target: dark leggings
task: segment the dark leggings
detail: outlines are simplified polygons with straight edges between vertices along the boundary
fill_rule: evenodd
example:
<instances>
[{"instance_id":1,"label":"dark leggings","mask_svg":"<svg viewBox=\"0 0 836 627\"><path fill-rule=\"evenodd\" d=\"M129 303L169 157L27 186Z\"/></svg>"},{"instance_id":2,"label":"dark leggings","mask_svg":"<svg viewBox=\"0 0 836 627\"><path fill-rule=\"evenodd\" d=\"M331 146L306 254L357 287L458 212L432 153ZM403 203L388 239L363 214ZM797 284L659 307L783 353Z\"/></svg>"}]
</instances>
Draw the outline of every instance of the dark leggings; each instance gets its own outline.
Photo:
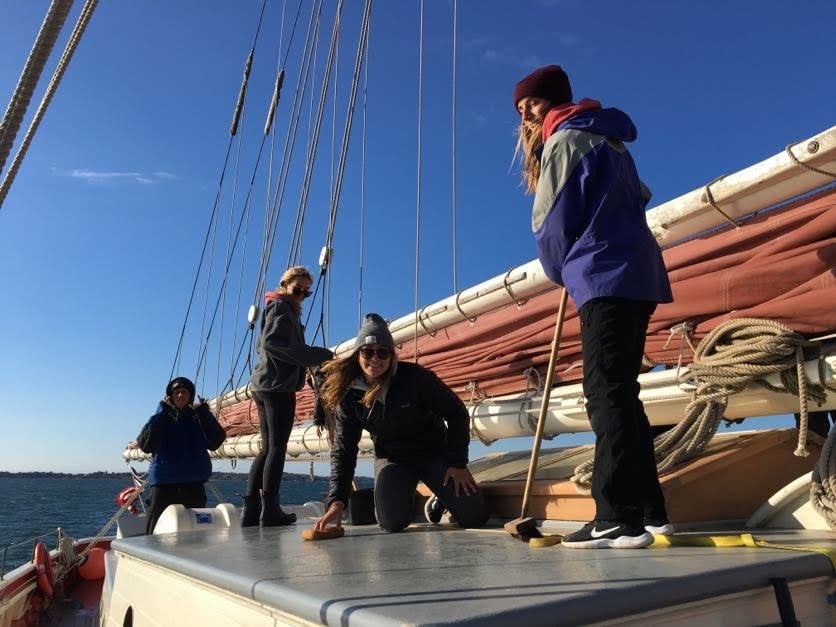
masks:
<instances>
[{"instance_id":1,"label":"dark leggings","mask_svg":"<svg viewBox=\"0 0 836 627\"><path fill-rule=\"evenodd\" d=\"M609 297L591 299L580 308L583 366L584 371L583 388L587 401L586 409L596 438L596 443L591 492L596 504L596 519L640 524L643 519L658 521L667 520L664 497L658 479L651 429L639 395L640 386L638 382L649 319L655 308L655 303Z\"/></svg>"},{"instance_id":2,"label":"dark leggings","mask_svg":"<svg viewBox=\"0 0 836 627\"><path fill-rule=\"evenodd\" d=\"M196 483L155 485L151 489L150 500L146 514L146 534L151 535L158 519L162 513L171 504L181 504L188 508L203 508L206 504L206 495L203 482Z\"/></svg>"},{"instance_id":3,"label":"dark leggings","mask_svg":"<svg viewBox=\"0 0 836 627\"><path fill-rule=\"evenodd\" d=\"M258 393L253 392L252 396L259 414L261 438L261 451L252 464L248 480L247 495L257 495L259 490L263 490L264 495L271 498L278 495L283 472L288 440L294 423L296 396L294 392Z\"/></svg>"},{"instance_id":4,"label":"dark leggings","mask_svg":"<svg viewBox=\"0 0 836 627\"><path fill-rule=\"evenodd\" d=\"M454 519L462 528L478 528L486 523L488 516L483 494L480 490L469 496L462 494L456 497L452 480L445 485L443 481L448 466L443 459L434 459L418 461L410 463L397 463L381 458L375 460L375 484L374 488L376 516L380 527L389 532L397 532L407 527L412 522L414 514L414 498L418 480L423 481L432 492L442 500Z\"/></svg>"}]
</instances>

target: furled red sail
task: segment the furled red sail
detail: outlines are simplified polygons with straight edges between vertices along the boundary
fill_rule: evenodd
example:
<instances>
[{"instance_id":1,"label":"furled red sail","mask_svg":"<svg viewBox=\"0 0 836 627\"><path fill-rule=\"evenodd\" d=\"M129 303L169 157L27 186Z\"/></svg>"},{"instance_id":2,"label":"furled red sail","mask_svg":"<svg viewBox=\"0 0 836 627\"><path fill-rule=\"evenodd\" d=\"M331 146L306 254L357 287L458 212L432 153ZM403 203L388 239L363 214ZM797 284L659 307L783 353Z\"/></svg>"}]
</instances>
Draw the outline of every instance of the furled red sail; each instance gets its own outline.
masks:
<instances>
[{"instance_id":1,"label":"furled red sail","mask_svg":"<svg viewBox=\"0 0 836 627\"><path fill-rule=\"evenodd\" d=\"M754 317L773 319L811 337L836 330L836 190L831 189L761 216L752 217L739 228L727 228L666 249L663 253L674 293L674 303L659 306L651 321L646 346L646 357L655 364L675 364L680 356L680 338L671 336L670 328L687 321L697 325L692 336L694 343L721 323L731 318ZM513 303L477 317L473 324L465 320L418 339L419 362L433 369L464 400L522 392L537 385L537 376L530 368L541 374L548 361L558 297L556 288L532 297L519 308ZM556 377L557 384L581 379L580 327L576 311L570 306L565 322ZM230 436L258 432L258 419L254 404L248 399L222 409L221 421ZM297 422L309 421L313 403L312 392L307 389L297 395ZM410 360L414 357L414 341L399 345L399 359Z\"/></svg>"}]
</instances>

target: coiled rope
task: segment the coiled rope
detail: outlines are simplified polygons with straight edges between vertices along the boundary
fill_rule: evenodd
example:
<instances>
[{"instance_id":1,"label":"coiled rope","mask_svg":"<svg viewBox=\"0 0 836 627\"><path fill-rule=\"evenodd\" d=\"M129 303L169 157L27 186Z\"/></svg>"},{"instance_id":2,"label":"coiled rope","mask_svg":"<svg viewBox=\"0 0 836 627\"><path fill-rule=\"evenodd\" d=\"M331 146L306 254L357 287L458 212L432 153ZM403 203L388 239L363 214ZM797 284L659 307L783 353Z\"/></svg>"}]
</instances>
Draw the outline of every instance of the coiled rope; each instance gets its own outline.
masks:
<instances>
[{"instance_id":1,"label":"coiled rope","mask_svg":"<svg viewBox=\"0 0 836 627\"><path fill-rule=\"evenodd\" d=\"M836 429L831 429L822 449L821 455L813 472L810 496L810 501L815 511L823 517L831 529L836 530L836 455L834 451L836 440Z\"/></svg>"},{"instance_id":2,"label":"coiled rope","mask_svg":"<svg viewBox=\"0 0 836 627\"><path fill-rule=\"evenodd\" d=\"M772 391L789 393L799 396L800 410L799 437L795 456L807 456L808 398L822 405L826 398L824 387L808 380L804 372L803 348L817 345L780 323L762 319L742 318L727 321L710 332L698 345L690 368L680 376L680 381L695 384L696 388L682 420L671 430L654 439L655 456L659 475L701 454L715 434L726 409L729 396L740 392L755 383ZM572 480L579 493L589 493L593 470L593 459L576 467ZM776 386L764 380L769 374L779 374L782 386Z\"/></svg>"}]
</instances>

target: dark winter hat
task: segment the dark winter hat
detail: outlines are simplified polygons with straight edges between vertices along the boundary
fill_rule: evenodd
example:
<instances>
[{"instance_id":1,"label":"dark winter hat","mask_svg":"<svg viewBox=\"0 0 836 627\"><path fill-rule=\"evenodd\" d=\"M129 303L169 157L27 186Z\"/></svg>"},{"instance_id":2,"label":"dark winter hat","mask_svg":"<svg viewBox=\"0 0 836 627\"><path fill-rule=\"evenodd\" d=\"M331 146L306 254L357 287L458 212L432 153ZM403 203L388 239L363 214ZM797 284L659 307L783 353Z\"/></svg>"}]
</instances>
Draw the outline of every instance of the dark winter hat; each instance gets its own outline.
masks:
<instances>
[{"instance_id":1,"label":"dark winter hat","mask_svg":"<svg viewBox=\"0 0 836 627\"><path fill-rule=\"evenodd\" d=\"M394 350L395 346L394 340L386 322L381 316L375 313L370 313L365 316L364 321L358 333L354 346L355 351L364 346L375 344L387 347Z\"/></svg>"},{"instance_id":2,"label":"dark winter hat","mask_svg":"<svg viewBox=\"0 0 836 627\"><path fill-rule=\"evenodd\" d=\"M177 377L170 381L166 388L166 396L171 397L175 389L180 388L185 388L189 391L190 397L190 402L193 402L195 397L196 391L194 383L189 379L185 377Z\"/></svg>"},{"instance_id":3,"label":"dark winter hat","mask_svg":"<svg viewBox=\"0 0 836 627\"><path fill-rule=\"evenodd\" d=\"M534 97L546 99L556 105L572 102L573 98L572 92L568 77L564 70L558 65L548 65L537 69L517 83L514 90L514 105L515 111L520 100L527 97Z\"/></svg>"}]
</instances>

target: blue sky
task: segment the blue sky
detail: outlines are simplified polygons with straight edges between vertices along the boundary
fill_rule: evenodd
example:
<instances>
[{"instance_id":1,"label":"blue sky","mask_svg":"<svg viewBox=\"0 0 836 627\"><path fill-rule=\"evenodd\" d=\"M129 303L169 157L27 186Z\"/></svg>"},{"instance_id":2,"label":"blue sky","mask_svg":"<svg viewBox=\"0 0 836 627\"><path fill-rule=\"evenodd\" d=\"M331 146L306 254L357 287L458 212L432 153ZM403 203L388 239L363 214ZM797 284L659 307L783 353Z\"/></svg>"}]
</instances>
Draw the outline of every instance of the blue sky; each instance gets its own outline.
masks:
<instances>
[{"instance_id":1,"label":"blue sky","mask_svg":"<svg viewBox=\"0 0 836 627\"><path fill-rule=\"evenodd\" d=\"M0 214L0 470L124 470L120 452L153 410L167 379L227 143L227 128L260 5L257 0L178 2L101 3ZM836 6L828 2L598 2L593 6L580 0L460 1L457 91L457 248L459 288L499 274L536 256L529 226L530 198L524 196L510 166L516 122L510 95L515 81L540 64L559 63L569 72L576 97L593 97L629 112L640 131L632 153L658 204L761 159L834 124L836 44L823 27L836 21ZM418 2L377 0L372 17L367 117L366 250L363 309L394 318L413 311L417 150ZM425 17L420 303L434 302L453 292L451 228L451 0L426 0ZM329 341L352 337L357 327L361 114L358 109L337 227ZM249 180L274 77L283 2L268 0L245 116L235 207L240 207ZM49 2L45 0L10 0L0 23L0 102L9 98ZM302 262L314 267L324 239L332 165L333 102L329 99L305 230ZM341 134L360 13L360 2L347 2L338 60L337 143ZM267 183L265 162L256 182L244 275L246 301L254 281ZM269 281L273 286L284 262L298 197L299 166L293 167ZM279 144L286 130L308 5L306 1L286 67L287 78L277 120ZM217 239L222 256L234 187L231 169L223 193L224 222ZM228 369L234 303L230 299L222 335L226 344L219 361ZM218 348L214 342L203 393L214 392ZM198 323L187 336L186 363L196 361ZM330 33L335 1L326 2L322 38ZM285 47L296 2L288 2L283 39ZM300 155L309 135L307 107L300 132ZM326 55L323 41L317 53L317 85ZM495 445L492 450L527 447L526 440ZM288 471L305 472L308 465L288 464ZM485 450L474 444L473 458Z\"/></svg>"}]
</instances>

